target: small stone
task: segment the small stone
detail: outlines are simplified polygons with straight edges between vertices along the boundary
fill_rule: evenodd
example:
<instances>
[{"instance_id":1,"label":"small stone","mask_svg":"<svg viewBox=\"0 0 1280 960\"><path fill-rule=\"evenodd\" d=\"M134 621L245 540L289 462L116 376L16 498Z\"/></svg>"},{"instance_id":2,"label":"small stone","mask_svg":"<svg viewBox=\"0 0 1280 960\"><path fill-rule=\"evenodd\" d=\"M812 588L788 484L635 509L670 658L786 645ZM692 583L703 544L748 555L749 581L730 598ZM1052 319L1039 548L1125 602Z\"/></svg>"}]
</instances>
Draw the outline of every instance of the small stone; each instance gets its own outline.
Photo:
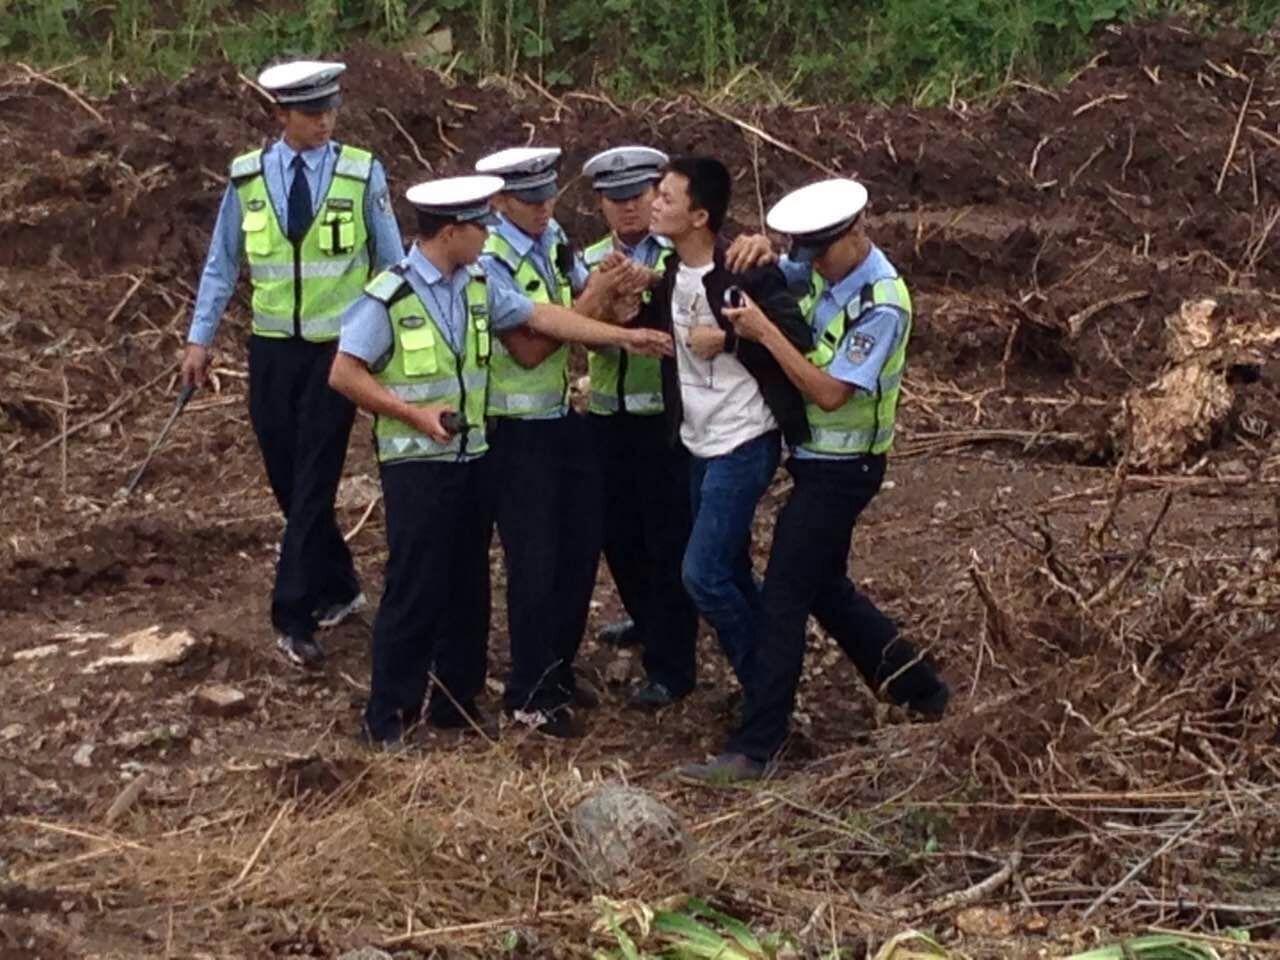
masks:
<instances>
[{"instance_id":1,"label":"small stone","mask_svg":"<svg viewBox=\"0 0 1280 960\"><path fill-rule=\"evenodd\" d=\"M933 507L933 513L935 517L939 517L946 513L949 508L949 503L945 500L938 500Z\"/></svg>"},{"instance_id":2,"label":"small stone","mask_svg":"<svg viewBox=\"0 0 1280 960\"><path fill-rule=\"evenodd\" d=\"M1047 918L1037 913L1033 913L1023 918L1021 924L1023 931L1030 933L1044 933L1049 928L1049 923Z\"/></svg>"},{"instance_id":3,"label":"small stone","mask_svg":"<svg viewBox=\"0 0 1280 960\"><path fill-rule=\"evenodd\" d=\"M957 929L968 935L995 938L1007 937L1013 932L1015 924L1012 917L1002 910L980 907L973 907L960 911L956 916L954 922Z\"/></svg>"},{"instance_id":4,"label":"small stone","mask_svg":"<svg viewBox=\"0 0 1280 960\"><path fill-rule=\"evenodd\" d=\"M1232 459L1218 465L1216 469L1218 476L1224 479L1247 479L1250 475L1250 470L1246 463L1240 459Z\"/></svg>"},{"instance_id":5,"label":"small stone","mask_svg":"<svg viewBox=\"0 0 1280 960\"><path fill-rule=\"evenodd\" d=\"M25 731L25 727L19 723L11 723L0 730L0 742L9 742L21 736Z\"/></svg>"},{"instance_id":6,"label":"small stone","mask_svg":"<svg viewBox=\"0 0 1280 960\"><path fill-rule=\"evenodd\" d=\"M380 949L372 947L364 947L349 951L341 955L337 960L394 960L392 955Z\"/></svg>"},{"instance_id":7,"label":"small stone","mask_svg":"<svg viewBox=\"0 0 1280 960\"><path fill-rule=\"evenodd\" d=\"M153 728L122 733L111 740L111 744L129 752L151 747L172 745L186 740L190 734L190 728L181 722L167 725L159 725Z\"/></svg>"},{"instance_id":8,"label":"small stone","mask_svg":"<svg viewBox=\"0 0 1280 960\"><path fill-rule=\"evenodd\" d=\"M193 702L193 707L198 713L225 718L240 716L250 711L251 705L245 694L236 688L224 684L216 683L203 686L196 692Z\"/></svg>"},{"instance_id":9,"label":"small stone","mask_svg":"<svg viewBox=\"0 0 1280 960\"><path fill-rule=\"evenodd\" d=\"M74 753L72 759L74 764L83 768L88 768L92 766L92 756L95 749L95 745L91 743L84 743L79 746Z\"/></svg>"},{"instance_id":10,"label":"small stone","mask_svg":"<svg viewBox=\"0 0 1280 960\"><path fill-rule=\"evenodd\" d=\"M76 710L81 705L81 699L77 696L64 696L59 698L59 703L62 709L69 712Z\"/></svg>"}]
</instances>

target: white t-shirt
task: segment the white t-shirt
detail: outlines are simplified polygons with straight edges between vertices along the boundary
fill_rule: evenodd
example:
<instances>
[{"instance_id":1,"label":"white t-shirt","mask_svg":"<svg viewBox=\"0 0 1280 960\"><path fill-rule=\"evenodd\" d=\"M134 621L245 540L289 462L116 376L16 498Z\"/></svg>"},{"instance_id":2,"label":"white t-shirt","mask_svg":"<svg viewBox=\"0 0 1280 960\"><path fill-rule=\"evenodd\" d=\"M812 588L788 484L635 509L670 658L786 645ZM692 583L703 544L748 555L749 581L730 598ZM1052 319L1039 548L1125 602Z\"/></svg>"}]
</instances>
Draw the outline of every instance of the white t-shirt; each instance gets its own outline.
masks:
<instances>
[{"instance_id":1,"label":"white t-shirt","mask_svg":"<svg viewBox=\"0 0 1280 960\"><path fill-rule=\"evenodd\" d=\"M727 453L744 443L778 427L764 400L756 380L732 354L722 353L708 361L699 358L687 347L689 332L696 325L716 325L702 281L715 264L693 268L680 263L673 292L672 311L677 366L683 410L681 439L694 456L709 458Z\"/></svg>"}]
</instances>

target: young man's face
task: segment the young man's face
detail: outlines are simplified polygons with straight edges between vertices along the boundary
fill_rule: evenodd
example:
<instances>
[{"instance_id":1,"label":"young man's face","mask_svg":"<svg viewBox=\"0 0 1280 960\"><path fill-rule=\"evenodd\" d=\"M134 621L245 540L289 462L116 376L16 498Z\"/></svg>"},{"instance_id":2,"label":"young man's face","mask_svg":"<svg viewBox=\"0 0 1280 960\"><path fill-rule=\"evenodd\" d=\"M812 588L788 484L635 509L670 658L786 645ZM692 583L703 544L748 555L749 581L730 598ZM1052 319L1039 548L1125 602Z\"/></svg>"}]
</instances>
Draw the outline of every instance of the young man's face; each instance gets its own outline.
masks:
<instances>
[{"instance_id":1,"label":"young man's face","mask_svg":"<svg viewBox=\"0 0 1280 960\"><path fill-rule=\"evenodd\" d=\"M631 244L641 239L649 230L652 207L656 192L652 185L645 187L641 193L633 197L622 200L611 199L603 194L599 194L602 213L612 232Z\"/></svg>"},{"instance_id":2,"label":"young man's face","mask_svg":"<svg viewBox=\"0 0 1280 960\"><path fill-rule=\"evenodd\" d=\"M535 202L523 200L510 193L505 193L497 196L494 201L495 205L507 218L521 230L532 237L539 237L547 227L552 217L555 205L555 196Z\"/></svg>"},{"instance_id":3,"label":"young man's face","mask_svg":"<svg viewBox=\"0 0 1280 960\"><path fill-rule=\"evenodd\" d=\"M659 183L651 205L649 229L653 233L676 239L707 226L707 213L703 210L692 210L688 188L689 184L688 178L682 174L672 172L665 175Z\"/></svg>"},{"instance_id":4,"label":"young man's face","mask_svg":"<svg viewBox=\"0 0 1280 960\"><path fill-rule=\"evenodd\" d=\"M316 112L287 108L281 108L278 113L286 139L300 150L307 150L322 146L331 139L336 125L337 108Z\"/></svg>"}]
</instances>

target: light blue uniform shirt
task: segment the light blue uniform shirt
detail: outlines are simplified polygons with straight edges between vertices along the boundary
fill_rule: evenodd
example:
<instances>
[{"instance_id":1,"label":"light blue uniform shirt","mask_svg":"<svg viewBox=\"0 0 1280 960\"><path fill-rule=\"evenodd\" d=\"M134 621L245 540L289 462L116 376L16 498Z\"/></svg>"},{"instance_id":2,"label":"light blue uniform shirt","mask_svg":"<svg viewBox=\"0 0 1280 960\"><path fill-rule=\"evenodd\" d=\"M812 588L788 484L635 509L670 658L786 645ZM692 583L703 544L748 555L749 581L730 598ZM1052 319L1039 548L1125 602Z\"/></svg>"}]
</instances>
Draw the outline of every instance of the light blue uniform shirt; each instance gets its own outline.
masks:
<instances>
[{"instance_id":1,"label":"light blue uniform shirt","mask_svg":"<svg viewBox=\"0 0 1280 960\"><path fill-rule=\"evenodd\" d=\"M568 243L566 237L559 223L552 219L539 237L535 238L526 233L500 213L499 222L489 229L505 239L520 258L529 260L546 288L553 291L556 287L553 265L555 246ZM527 293L520 290L508 265L491 253L483 253L480 261L485 270L489 285L523 296ZM572 264L567 275L573 294L579 293L587 282L588 270L581 256L575 250ZM525 420L552 420L568 414L568 404L562 404L559 409L544 414L521 417Z\"/></svg>"},{"instance_id":2,"label":"light blue uniform shirt","mask_svg":"<svg viewBox=\"0 0 1280 960\"><path fill-rule=\"evenodd\" d=\"M403 276L427 306L455 355L461 352L465 334L464 324L470 316L464 291L471 274L464 268L457 269L447 279L415 244L402 261L408 268ZM386 306L375 298L365 295L356 300L342 316L338 350L360 359L371 366L391 351L393 334ZM489 280L486 284L488 298L490 330L495 334L516 328L528 322L532 315L533 302L522 294Z\"/></svg>"},{"instance_id":3,"label":"light blue uniform shirt","mask_svg":"<svg viewBox=\"0 0 1280 960\"><path fill-rule=\"evenodd\" d=\"M206 346L212 343L224 310L234 291L243 256L243 240L241 207L234 183L229 183L224 193L198 290L188 341ZM329 189L337 157L337 144L333 141L299 154L280 139L265 149L262 160L266 188L279 223L287 224L288 192L293 180L292 162L300 154L311 195L314 216ZM365 192L363 212L369 235L374 274L397 262L405 254L400 232L391 208L385 170L375 158Z\"/></svg>"},{"instance_id":4,"label":"light blue uniform shirt","mask_svg":"<svg viewBox=\"0 0 1280 960\"><path fill-rule=\"evenodd\" d=\"M880 305L859 316L856 323L848 325L834 357L826 372L836 379L867 392L876 392L880 373L905 329L908 319L906 313L897 307ZM874 281L898 277L898 271L879 248L873 245L864 260L836 284L826 286L807 319L816 340L839 314L853 302L855 312L863 288ZM812 266L795 262L784 256L778 263L791 290L797 296L805 296L810 290ZM802 459L843 459L837 456L815 453L798 448L791 454Z\"/></svg>"}]
</instances>

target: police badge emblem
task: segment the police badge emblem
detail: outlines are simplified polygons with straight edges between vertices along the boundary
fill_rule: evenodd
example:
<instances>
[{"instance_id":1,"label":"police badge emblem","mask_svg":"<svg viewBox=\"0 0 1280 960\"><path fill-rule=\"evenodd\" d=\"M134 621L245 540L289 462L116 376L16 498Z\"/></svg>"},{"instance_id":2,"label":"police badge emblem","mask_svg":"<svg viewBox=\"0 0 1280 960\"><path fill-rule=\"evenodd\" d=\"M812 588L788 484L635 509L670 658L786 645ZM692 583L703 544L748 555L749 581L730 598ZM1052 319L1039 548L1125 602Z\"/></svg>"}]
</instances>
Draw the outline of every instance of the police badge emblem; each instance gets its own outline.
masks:
<instances>
[{"instance_id":1,"label":"police badge emblem","mask_svg":"<svg viewBox=\"0 0 1280 960\"><path fill-rule=\"evenodd\" d=\"M868 334L858 332L850 333L846 354L847 358L851 363L858 364L865 362L870 355L876 344L876 339Z\"/></svg>"}]
</instances>

